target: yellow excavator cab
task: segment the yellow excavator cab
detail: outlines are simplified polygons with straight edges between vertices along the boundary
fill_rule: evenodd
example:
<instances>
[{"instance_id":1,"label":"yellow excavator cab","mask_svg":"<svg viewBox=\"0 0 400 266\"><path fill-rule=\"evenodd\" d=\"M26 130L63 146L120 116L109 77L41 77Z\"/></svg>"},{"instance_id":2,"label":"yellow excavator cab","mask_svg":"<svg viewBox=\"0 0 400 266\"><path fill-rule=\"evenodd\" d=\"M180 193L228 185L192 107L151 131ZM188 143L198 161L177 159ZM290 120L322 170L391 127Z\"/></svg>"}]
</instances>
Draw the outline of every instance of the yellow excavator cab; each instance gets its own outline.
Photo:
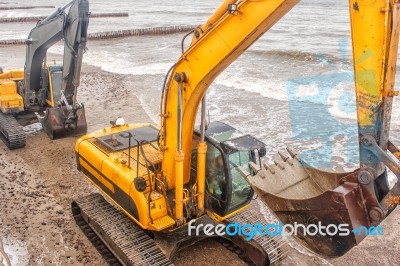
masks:
<instances>
[{"instance_id":1,"label":"yellow excavator cab","mask_svg":"<svg viewBox=\"0 0 400 266\"><path fill-rule=\"evenodd\" d=\"M0 72L0 80L4 79L8 79L16 81L23 80L24 78L24 71L22 68L8 67L9 68L5 68L1 71Z\"/></svg>"},{"instance_id":2,"label":"yellow excavator cab","mask_svg":"<svg viewBox=\"0 0 400 266\"><path fill-rule=\"evenodd\" d=\"M23 99L18 93L17 82L24 79L24 73L23 69L13 68L5 68L0 75L0 108L2 113L6 113L19 112L24 110L24 104Z\"/></svg>"}]
</instances>

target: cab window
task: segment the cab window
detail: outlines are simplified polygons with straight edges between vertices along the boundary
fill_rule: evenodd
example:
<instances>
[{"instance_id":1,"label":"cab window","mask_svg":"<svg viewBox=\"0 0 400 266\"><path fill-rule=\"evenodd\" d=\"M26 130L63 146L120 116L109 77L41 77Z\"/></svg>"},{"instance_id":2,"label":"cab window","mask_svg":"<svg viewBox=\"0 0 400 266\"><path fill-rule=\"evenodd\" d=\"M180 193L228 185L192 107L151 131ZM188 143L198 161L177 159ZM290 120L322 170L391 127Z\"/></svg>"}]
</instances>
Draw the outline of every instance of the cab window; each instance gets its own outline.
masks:
<instances>
[{"instance_id":1,"label":"cab window","mask_svg":"<svg viewBox=\"0 0 400 266\"><path fill-rule=\"evenodd\" d=\"M61 95L62 79L62 71L53 71L55 72L51 72L52 87L53 97L54 104L56 104L59 102L60 102Z\"/></svg>"},{"instance_id":2,"label":"cab window","mask_svg":"<svg viewBox=\"0 0 400 266\"><path fill-rule=\"evenodd\" d=\"M227 183L224 168L224 162L222 153L214 146L209 144L207 149L206 160L206 166L207 164L206 173L206 185L208 192L218 199L222 200L226 200L226 195Z\"/></svg>"},{"instance_id":3,"label":"cab window","mask_svg":"<svg viewBox=\"0 0 400 266\"><path fill-rule=\"evenodd\" d=\"M249 163L251 160L251 155L250 151L237 151L229 155L229 169L231 174L232 180L232 195L230 205L231 210L235 209L246 203L251 195L252 191L249 184L242 175L239 171L239 166L243 168L250 173Z\"/></svg>"}]
</instances>

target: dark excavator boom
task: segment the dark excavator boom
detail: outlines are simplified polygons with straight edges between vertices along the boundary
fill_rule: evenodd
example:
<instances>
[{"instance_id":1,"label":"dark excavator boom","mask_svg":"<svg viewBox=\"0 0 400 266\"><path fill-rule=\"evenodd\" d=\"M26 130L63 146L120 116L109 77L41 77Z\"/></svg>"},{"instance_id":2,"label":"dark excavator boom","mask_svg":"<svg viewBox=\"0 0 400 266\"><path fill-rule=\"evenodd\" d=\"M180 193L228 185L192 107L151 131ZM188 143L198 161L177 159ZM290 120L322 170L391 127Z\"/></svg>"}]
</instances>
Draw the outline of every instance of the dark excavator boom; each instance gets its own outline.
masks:
<instances>
[{"instance_id":1,"label":"dark excavator boom","mask_svg":"<svg viewBox=\"0 0 400 266\"><path fill-rule=\"evenodd\" d=\"M38 92L41 87L40 78L41 80L41 73L48 49L63 38L64 23L65 15L64 11L73 4L73 0L66 5L55 12L42 21L38 22L37 26L31 30L27 40L26 51L26 56L24 70L24 85L23 93L25 105L26 108L34 104L32 101L34 94Z\"/></svg>"}]
</instances>

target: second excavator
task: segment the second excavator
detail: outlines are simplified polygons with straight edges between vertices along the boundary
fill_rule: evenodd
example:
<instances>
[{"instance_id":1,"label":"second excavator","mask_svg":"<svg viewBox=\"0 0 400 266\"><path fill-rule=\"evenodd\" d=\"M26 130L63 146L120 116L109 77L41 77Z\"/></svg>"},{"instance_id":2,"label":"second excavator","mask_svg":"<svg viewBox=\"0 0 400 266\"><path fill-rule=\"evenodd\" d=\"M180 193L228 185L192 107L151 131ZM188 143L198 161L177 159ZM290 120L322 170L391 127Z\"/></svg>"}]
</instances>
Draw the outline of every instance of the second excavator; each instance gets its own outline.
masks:
<instances>
[{"instance_id":1,"label":"second excavator","mask_svg":"<svg viewBox=\"0 0 400 266\"><path fill-rule=\"evenodd\" d=\"M393 89L399 34L399 4L395 1L349 1L351 18L360 145L361 168L351 173L331 173L310 167L291 149L277 157L273 165L262 166L266 148L262 142L221 122L214 122L206 126L205 93L215 78L265 32L299 2L298 0L272 0L264 1L242 0L226 0L207 22L194 30L191 45L168 72L162 92L160 113L161 121L160 126L145 124L130 125L119 119L110 126L82 137L77 141L75 150L78 169L113 203L123 212L118 211L98 194L79 199L72 203L74 216L90 237L96 234L123 265L170 265L173 254L194 241L193 235L187 231L193 226L205 228L209 225L254 224L265 221L247 208L253 197L255 191L285 224L296 223L329 225L348 224L350 235L299 236L300 240L310 249L322 255L339 257L366 237L352 233L352 229L362 226L378 225L395 207L387 205L385 200L390 194L399 195L399 181L392 188L388 186L388 168L400 177L399 149L389 141L389 130L392 98L398 94ZM284 242L277 236L264 232L264 236L258 235L249 240L242 234L228 234L223 236L234 243L242 256L259 266L280 261L286 253ZM201 126L195 128L197 110L201 110ZM207 237L207 230L199 231L197 239Z\"/></svg>"},{"instance_id":2,"label":"second excavator","mask_svg":"<svg viewBox=\"0 0 400 266\"><path fill-rule=\"evenodd\" d=\"M45 131L51 139L72 135L80 135L86 133L87 127L83 105L77 102L77 91L79 84L83 54L86 48L88 23L89 19L89 2L85 0L74 0L69 3L38 23L31 31L26 42L26 59L24 69L9 68L1 69L0 74L0 135L7 146L11 149L25 147L26 137L21 125L17 121L15 117L37 113ZM46 60L47 50L60 40L64 41L63 64L47 64ZM45 112L41 117L40 112ZM68 14L64 13L68 9Z\"/></svg>"}]
</instances>

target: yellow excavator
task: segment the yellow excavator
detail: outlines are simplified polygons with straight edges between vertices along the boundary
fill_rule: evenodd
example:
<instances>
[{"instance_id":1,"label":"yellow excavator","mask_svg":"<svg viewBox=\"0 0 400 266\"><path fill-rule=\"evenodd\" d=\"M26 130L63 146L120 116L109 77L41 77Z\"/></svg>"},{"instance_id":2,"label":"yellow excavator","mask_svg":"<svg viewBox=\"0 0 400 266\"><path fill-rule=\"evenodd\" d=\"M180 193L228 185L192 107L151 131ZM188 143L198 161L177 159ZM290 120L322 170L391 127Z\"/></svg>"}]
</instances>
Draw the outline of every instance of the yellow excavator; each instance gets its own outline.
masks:
<instances>
[{"instance_id":1,"label":"yellow excavator","mask_svg":"<svg viewBox=\"0 0 400 266\"><path fill-rule=\"evenodd\" d=\"M100 238L102 244L124 265L171 265L171 258L176 251L190 244L195 240L189 229L197 225L197 239L207 237L207 226L255 224L263 219L247 208L256 192L284 224L301 223L306 226L320 223L324 226L346 224L351 233L346 236L339 235L297 236L308 248L321 255L340 256L362 240L366 233L356 234L350 231L363 226L368 227L379 224L395 206L387 204L386 199L391 195L399 195L399 181L391 188L388 184L388 169L400 177L399 161L400 151L389 139L389 133L392 99L399 94L393 90L399 35L399 4L394 0L349 0L352 32L360 150L360 169L350 173L335 173L312 168L291 149L279 153L273 165L264 165L262 157L266 155L265 144L253 137L242 133L230 126L220 122L206 124L205 109L205 94L212 81L230 64L292 8L299 0L225 0L206 23L194 29L191 45L171 68L165 79L160 110L161 122L159 127L151 124L127 124L120 117L110 126L82 137L77 141L75 149L78 168L121 212L112 206L98 193L73 201L72 208L75 218L89 238ZM226 234L222 237L230 240L243 258L256 265L264 265L280 261L286 255L285 243L277 236L266 234L246 240L246 230L239 234ZM196 115L199 108L201 113L201 125L195 128Z\"/></svg>"},{"instance_id":2,"label":"yellow excavator","mask_svg":"<svg viewBox=\"0 0 400 266\"><path fill-rule=\"evenodd\" d=\"M10 68L0 69L0 136L9 149L23 148L26 143L26 135L15 117L19 115L22 117L36 113L45 131L51 139L72 135L81 135L86 133L87 127L83 105L78 103L76 97L80 79L80 74L83 54L86 48L88 21L89 23L89 0L74 0L69 3L38 23L31 31L26 42L26 59L24 69ZM47 50L63 38L64 44L63 64L47 64L46 59ZM44 112L44 116L40 116L39 112ZM69 7L68 14L64 13Z\"/></svg>"}]
</instances>

